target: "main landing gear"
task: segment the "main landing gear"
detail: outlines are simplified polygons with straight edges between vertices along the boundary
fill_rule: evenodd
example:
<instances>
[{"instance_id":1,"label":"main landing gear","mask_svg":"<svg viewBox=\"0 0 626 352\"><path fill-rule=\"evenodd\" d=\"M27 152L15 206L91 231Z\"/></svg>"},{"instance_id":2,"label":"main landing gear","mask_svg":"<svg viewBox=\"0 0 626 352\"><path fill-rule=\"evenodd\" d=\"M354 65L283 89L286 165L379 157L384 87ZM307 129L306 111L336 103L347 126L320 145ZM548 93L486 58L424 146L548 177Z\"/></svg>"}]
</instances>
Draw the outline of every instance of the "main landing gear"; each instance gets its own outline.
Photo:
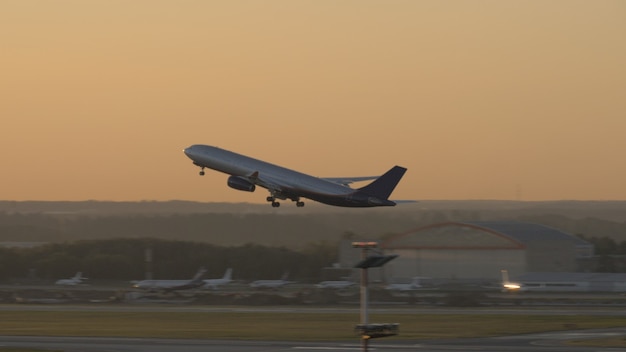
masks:
<instances>
[{"instance_id":1,"label":"main landing gear","mask_svg":"<svg viewBox=\"0 0 626 352\"><path fill-rule=\"evenodd\" d=\"M204 167L201 167L201 171L199 173L200 176L204 176L205 174Z\"/></svg>"},{"instance_id":2,"label":"main landing gear","mask_svg":"<svg viewBox=\"0 0 626 352\"><path fill-rule=\"evenodd\" d=\"M278 202L274 196L269 196L265 199L269 202L270 202L272 207L276 207L274 208L280 207L280 202ZM306 204L304 202L299 200L295 200L296 202L296 206L298 207L302 207Z\"/></svg>"},{"instance_id":3,"label":"main landing gear","mask_svg":"<svg viewBox=\"0 0 626 352\"><path fill-rule=\"evenodd\" d=\"M269 196L265 199L269 202L271 202L271 206L276 208L280 206L280 202L276 201L275 197L271 196Z\"/></svg>"}]
</instances>

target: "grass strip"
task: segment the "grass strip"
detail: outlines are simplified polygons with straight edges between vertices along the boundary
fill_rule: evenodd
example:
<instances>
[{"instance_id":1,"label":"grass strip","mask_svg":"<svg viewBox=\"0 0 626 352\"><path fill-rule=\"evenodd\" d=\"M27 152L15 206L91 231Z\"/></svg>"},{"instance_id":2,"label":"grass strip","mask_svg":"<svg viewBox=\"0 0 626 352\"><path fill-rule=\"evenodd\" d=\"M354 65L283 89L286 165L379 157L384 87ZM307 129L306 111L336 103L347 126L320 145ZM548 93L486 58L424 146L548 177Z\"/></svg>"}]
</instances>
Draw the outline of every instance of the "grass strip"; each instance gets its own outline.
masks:
<instances>
[{"instance_id":1,"label":"grass strip","mask_svg":"<svg viewBox=\"0 0 626 352\"><path fill-rule=\"evenodd\" d=\"M120 337L190 338L207 339L282 340L300 341L343 340L355 339L354 326L359 322L353 313L324 314L288 313L192 312L84 312L6 311L0 313L0 331L5 335ZM481 337L566 330L616 327L623 326L623 318L607 316L570 316L476 315L398 314L377 314L370 317L372 323L400 323L400 334L393 339L435 339Z\"/></svg>"},{"instance_id":2,"label":"grass strip","mask_svg":"<svg viewBox=\"0 0 626 352\"><path fill-rule=\"evenodd\" d=\"M569 341L568 345L572 346L581 347L613 347L611 348L620 347L626 347L626 337L612 337L592 339L579 340Z\"/></svg>"},{"instance_id":3,"label":"grass strip","mask_svg":"<svg viewBox=\"0 0 626 352\"><path fill-rule=\"evenodd\" d=\"M40 349L22 348L21 348L0 347L0 352L63 352L59 350L44 350Z\"/></svg>"}]
</instances>

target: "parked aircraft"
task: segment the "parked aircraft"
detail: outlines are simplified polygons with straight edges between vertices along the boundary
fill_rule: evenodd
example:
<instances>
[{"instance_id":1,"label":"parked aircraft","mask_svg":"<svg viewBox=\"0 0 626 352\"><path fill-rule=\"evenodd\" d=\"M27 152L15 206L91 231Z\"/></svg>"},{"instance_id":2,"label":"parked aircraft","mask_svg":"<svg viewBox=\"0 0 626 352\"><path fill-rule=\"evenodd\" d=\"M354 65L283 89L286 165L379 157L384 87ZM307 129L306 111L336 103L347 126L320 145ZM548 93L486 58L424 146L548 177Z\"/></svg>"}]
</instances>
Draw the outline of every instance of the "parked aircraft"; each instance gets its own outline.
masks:
<instances>
[{"instance_id":1,"label":"parked aircraft","mask_svg":"<svg viewBox=\"0 0 626 352\"><path fill-rule=\"evenodd\" d=\"M202 288L207 289L212 289L214 290L219 288L219 286L227 284L231 282L232 282L232 268L228 268L224 274L225 275L221 278L213 279L207 279L203 280L204 284L203 284Z\"/></svg>"},{"instance_id":2,"label":"parked aircraft","mask_svg":"<svg viewBox=\"0 0 626 352\"><path fill-rule=\"evenodd\" d=\"M250 283L250 287L257 288L279 288L291 283L293 283L291 281L287 281L288 275L288 273L284 273L280 280L257 280Z\"/></svg>"},{"instance_id":3,"label":"parked aircraft","mask_svg":"<svg viewBox=\"0 0 626 352\"><path fill-rule=\"evenodd\" d=\"M522 288L521 284L517 283L511 282L509 280L508 270L501 270L502 282L502 291L505 292L513 292L520 291Z\"/></svg>"},{"instance_id":4,"label":"parked aircraft","mask_svg":"<svg viewBox=\"0 0 626 352\"><path fill-rule=\"evenodd\" d=\"M289 199L296 202L297 207L301 207L305 205L301 198L306 198L326 204L345 207L362 207L393 206L397 203L388 199L406 171L405 167L395 166L381 176L352 177L336 178L319 178L282 167L216 147L205 145L192 145L183 151L195 164L201 168L200 175L205 175L204 169L208 168L231 175L227 181L227 185L235 190L254 192L257 185L266 189L271 193L266 199L274 207L281 206L277 199L284 200ZM348 184L367 180L375 180L366 186L356 189L350 188Z\"/></svg>"},{"instance_id":5,"label":"parked aircraft","mask_svg":"<svg viewBox=\"0 0 626 352\"><path fill-rule=\"evenodd\" d=\"M351 281L343 280L331 280L327 281L323 281L317 284L316 285L317 288L328 289L345 289L352 286L356 285L356 283Z\"/></svg>"},{"instance_id":6,"label":"parked aircraft","mask_svg":"<svg viewBox=\"0 0 626 352\"><path fill-rule=\"evenodd\" d=\"M421 283L422 277L414 277L410 283L393 283L386 286L385 289L392 291L411 291L418 290L424 288L424 287Z\"/></svg>"},{"instance_id":7,"label":"parked aircraft","mask_svg":"<svg viewBox=\"0 0 626 352\"><path fill-rule=\"evenodd\" d=\"M67 279L60 279L55 282L55 285L65 285L72 286L82 284L84 280L88 280L86 279L88 278L82 277L82 272L77 272L74 277Z\"/></svg>"},{"instance_id":8,"label":"parked aircraft","mask_svg":"<svg viewBox=\"0 0 626 352\"><path fill-rule=\"evenodd\" d=\"M206 271L204 268L200 268L193 278L188 280L143 280L138 282L133 285L133 287L145 290L160 291L173 291L189 289L196 288L203 286L204 282L202 278Z\"/></svg>"}]
</instances>

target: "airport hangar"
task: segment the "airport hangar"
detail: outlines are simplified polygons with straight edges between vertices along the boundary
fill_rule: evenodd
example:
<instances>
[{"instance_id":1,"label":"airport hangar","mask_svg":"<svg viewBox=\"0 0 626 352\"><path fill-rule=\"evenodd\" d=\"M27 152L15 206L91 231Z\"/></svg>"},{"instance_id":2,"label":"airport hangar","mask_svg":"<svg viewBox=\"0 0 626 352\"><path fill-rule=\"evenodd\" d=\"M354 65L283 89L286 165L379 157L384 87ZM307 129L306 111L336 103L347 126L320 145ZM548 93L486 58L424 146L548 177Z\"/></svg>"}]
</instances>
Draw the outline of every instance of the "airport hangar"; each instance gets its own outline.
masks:
<instances>
[{"instance_id":1,"label":"airport hangar","mask_svg":"<svg viewBox=\"0 0 626 352\"><path fill-rule=\"evenodd\" d=\"M370 281L387 282L409 281L413 277L427 277L440 282L502 282L502 270L507 270L511 278L534 272L581 272L594 256L594 249L592 244L580 238L553 228L537 224L514 221L469 221L439 223L417 228L392 237L380 243L380 250L386 254L397 254L398 257L379 269L371 270ZM360 251L352 248L350 242L342 243L340 257L342 268L351 267L360 260Z\"/></svg>"}]
</instances>

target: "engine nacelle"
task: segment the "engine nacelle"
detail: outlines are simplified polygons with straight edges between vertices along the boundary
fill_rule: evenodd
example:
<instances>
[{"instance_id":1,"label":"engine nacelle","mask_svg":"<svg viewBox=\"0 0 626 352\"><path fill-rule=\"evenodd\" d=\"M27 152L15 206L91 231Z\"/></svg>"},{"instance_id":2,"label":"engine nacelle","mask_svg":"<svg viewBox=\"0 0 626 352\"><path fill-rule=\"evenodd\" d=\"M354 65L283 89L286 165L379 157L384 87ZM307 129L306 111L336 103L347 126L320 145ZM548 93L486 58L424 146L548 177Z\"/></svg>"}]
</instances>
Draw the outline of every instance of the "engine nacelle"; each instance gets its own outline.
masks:
<instances>
[{"instance_id":1,"label":"engine nacelle","mask_svg":"<svg viewBox=\"0 0 626 352\"><path fill-rule=\"evenodd\" d=\"M230 176L227 182L228 186L234 189L242 191L253 192L255 191L256 186L252 183L243 178L236 176Z\"/></svg>"}]
</instances>

